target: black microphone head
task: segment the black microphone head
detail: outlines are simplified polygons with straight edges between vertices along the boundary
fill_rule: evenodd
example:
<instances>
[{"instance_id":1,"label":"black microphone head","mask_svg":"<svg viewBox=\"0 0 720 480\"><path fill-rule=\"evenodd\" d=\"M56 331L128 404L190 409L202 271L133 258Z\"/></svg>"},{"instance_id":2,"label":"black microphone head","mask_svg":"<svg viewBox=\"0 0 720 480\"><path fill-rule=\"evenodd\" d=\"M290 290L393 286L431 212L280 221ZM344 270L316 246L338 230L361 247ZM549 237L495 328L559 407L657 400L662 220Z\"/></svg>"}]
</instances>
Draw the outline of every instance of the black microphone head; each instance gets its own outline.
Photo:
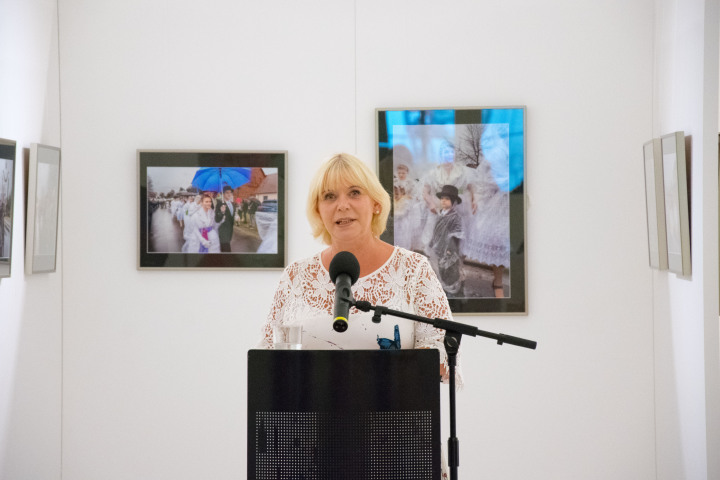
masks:
<instances>
[{"instance_id":1,"label":"black microphone head","mask_svg":"<svg viewBox=\"0 0 720 480\"><path fill-rule=\"evenodd\" d=\"M329 267L329 272L332 282L335 283L338 275L345 273L351 278L351 284L355 283L359 277L360 267L357 258L351 253L347 251L342 251L337 254L334 257L331 261Z\"/></svg>"}]
</instances>

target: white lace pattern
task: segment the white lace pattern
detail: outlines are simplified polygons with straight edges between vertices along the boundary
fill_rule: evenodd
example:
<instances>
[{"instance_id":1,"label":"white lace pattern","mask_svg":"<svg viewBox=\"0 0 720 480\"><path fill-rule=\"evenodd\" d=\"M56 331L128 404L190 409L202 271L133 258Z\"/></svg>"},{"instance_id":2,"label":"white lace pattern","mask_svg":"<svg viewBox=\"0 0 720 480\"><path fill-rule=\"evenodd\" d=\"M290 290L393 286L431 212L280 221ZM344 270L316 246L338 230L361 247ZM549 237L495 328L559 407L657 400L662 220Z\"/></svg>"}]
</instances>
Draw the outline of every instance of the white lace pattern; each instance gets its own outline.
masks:
<instances>
[{"instance_id":1,"label":"white lace pattern","mask_svg":"<svg viewBox=\"0 0 720 480\"><path fill-rule=\"evenodd\" d=\"M354 308L350 310L350 327L346 333L336 333L331 329L335 289L318 253L312 257L295 262L286 267L281 277L267 321L263 327L259 348L271 348L273 326L283 324L298 324L303 326L303 348L332 349L378 348L382 336L393 339L393 327L396 340L404 345L414 345L410 348L434 348L440 351L440 358L447 372L447 357L443 344L444 330L435 328L428 324L385 316L380 324L371 323L372 313L361 312ZM383 266L369 275L359 278L352 288L354 299L430 318L452 319L449 306L441 285L426 257L396 246L393 253ZM456 387L463 385L459 365L456 371Z\"/></svg>"}]
</instances>

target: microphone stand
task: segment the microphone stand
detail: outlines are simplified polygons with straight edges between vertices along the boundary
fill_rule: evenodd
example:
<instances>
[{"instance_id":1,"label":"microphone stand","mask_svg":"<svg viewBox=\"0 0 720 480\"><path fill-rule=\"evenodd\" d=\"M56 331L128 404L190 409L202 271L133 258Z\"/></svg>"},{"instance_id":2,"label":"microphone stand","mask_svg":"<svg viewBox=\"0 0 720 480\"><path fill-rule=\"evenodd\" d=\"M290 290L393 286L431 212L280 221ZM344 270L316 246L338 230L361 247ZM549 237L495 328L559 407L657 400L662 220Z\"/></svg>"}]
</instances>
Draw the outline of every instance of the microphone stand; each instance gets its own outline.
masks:
<instances>
[{"instance_id":1,"label":"microphone stand","mask_svg":"<svg viewBox=\"0 0 720 480\"><path fill-rule=\"evenodd\" d=\"M429 318L395 310L379 305L375 306L365 301L357 301L349 299L350 305L364 312L375 311L371 320L375 323L380 323L382 315L388 314L394 316L432 325L433 327L445 330L444 343L445 349L448 356L449 376L450 436L448 440L448 462L450 470L450 480L458 480L459 452L459 441L456 435L456 421L455 374L457 362L457 355L463 334L474 336L481 336L497 340L498 346L506 343L530 349L536 349L537 342L517 337L483 331L473 326L439 318Z\"/></svg>"}]
</instances>

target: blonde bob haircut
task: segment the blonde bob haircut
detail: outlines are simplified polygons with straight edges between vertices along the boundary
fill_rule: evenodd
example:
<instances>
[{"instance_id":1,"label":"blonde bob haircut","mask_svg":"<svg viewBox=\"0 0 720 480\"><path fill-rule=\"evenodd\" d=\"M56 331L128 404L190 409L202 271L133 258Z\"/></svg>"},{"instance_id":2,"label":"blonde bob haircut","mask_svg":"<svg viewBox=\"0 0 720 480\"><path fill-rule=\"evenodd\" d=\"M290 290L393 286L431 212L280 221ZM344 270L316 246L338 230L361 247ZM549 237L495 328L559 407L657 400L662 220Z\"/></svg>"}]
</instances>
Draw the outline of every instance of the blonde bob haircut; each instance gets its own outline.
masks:
<instances>
[{"instance_id":1,"label":"blonde bob haircut","mask_svg":"<svg viewBox=\"0 0 720 480\"><path fill-rule=\"evenodd\" d=\"M335 155L321 165L310 184L306 212L311 228L313 236L322 240L324 244L331 245L331 235L326 229L319 212L319 203L324 192L337 190L340 186L347 184L360 187L364 189L372 201L380 205L380 214L374 214L371 223L371 230L374 236L378 237L385 231L391 205L391 200L389 195L382 186L377 177L363 162L354 156L346 153L341 153Z\"/></svg>"}]
</instances>

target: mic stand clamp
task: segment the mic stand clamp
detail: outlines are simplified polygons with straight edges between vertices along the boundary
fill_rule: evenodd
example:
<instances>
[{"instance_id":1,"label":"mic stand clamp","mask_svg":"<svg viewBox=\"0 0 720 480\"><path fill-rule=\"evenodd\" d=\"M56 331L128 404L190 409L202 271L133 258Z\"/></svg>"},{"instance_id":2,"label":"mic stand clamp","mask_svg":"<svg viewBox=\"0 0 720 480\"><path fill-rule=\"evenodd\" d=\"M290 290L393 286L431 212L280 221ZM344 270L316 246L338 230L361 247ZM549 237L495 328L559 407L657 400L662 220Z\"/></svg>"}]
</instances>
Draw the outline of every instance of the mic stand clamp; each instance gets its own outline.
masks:
<instances>
[{"instance_id":1,"label":"mic stand clamp","mask_svg":"<svg viewBox=\"0 0 720 480\"><path fill-rule=\"evenodd\" d=\"M351 300L351 305L364 312L375 311L371 320L375 323L380 323L382 315L387 314L420 322L430 324L437 328L445 329L444 344L445 350L448 357L450 428L450 436L448 440L448 465L450 469L450 480L457 480L458 476L459 456L459 441L456 435L456 401L455 394L456 382L455 375L457 363L457 356L463 333L473 336L481 336L496 339L499 346L507 343L526 348L535 349L538 344L534 341L502 334L496 334L480 330L472 326L448 320L437 318L433 319L390 309L381 305L373 306L370 302Z\"/></svg>"},{"instance_id":2,"label":"mic stand clamp","mask_svg":"<svg viewBox=\"0 0 720 480\"><path fill-rule=\"evenodd\" d=\"M374 310L374 314L372 318L372 322L377 324L381 323L381 316L386 313L388 309L386 307L380 306L376 306Z\"/></svg>"}]
</instances>

